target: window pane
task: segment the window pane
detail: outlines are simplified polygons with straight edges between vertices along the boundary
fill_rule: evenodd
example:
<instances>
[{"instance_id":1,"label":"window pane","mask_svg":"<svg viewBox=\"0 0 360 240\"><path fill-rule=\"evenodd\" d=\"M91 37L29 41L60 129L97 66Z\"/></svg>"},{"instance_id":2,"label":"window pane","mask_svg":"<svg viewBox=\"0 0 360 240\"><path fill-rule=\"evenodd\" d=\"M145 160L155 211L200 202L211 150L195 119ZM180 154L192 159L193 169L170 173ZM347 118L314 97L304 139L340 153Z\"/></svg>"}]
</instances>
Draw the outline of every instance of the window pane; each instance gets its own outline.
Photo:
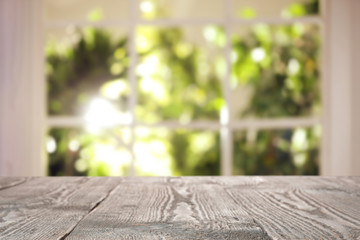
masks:
<instances>
[{"instance_id":1,"label":"window pane","mask_svg":"<svg viewBox=\"0 0 360 240\"><path fill-rule=\"evenodd\" d=\"M75 128L54 128L49 130L46 145L49 161L49 176L66 175L112 176L123 176L129 175L132 157L128 147L131 137L131 131L127 128L97 128L94 126L87 126L87 129Z\"/></svg>"},{"instance_id":2,"label":"window pane","mask_svg":"<svg viewBox=\"0 0 360 240\"><path fill-rule=\"evenodd\" d=\"M319 14L319 0L271 0L271 4L268 0L232 0L232 13L234 18L248 19L259 18L269 18L274 17L289 18L293 18L306 16Z\"/></svg>"},{"instance_id":3,"label":"window pane","mask_svg":"<svg viewBox=\"0 0 360 240\"><path fill-rule=\"evenodd\" d=\"M214 26L202 27L165 28L151 27L138 27L136 43L139 56L139 61L137 66L138 84L138 104L136 108L137 118L141 121L149 123L170 119L185 122L202 119L209 120L218 120L220 110L224 103L221 87L221 82L224 78L225 68L224 54L223 50L225 42L225 37L222 30L218 27Z\"/></svg>"},{"instance_id":4,"label":"window pane","mask_svg":"<svg viewBox=\"0 0 360 240\"><path fill-rule=\"evenodd\" d=\"M136 140L134 148L135 149L136 165L137 174L143 176L170 175L219 175L220 171L220 141L218 132L211 131L172 130L161 128L148 128L140 127L136 129Z\"/></svg>"},{"instance_id":5,"label":"window pane","mask_svg":"<svg viewBox=\"0 0 360 240\"><path fill-rule=\"evenodd\" d=\"M272 26L261 24L250 27L246 27L238 26L233 28L232 43L232 76L231 80L232 96L232 119L286 117L311 116L319 115L321 110L320 97L319 54L320 49L319 30L317 26L298 24L287 26Z\"/></svg>"},{"instance_id":6,"label":"window pane","mask_svg":"<svg viewBox=\"0 0 360 240\"><path fill-rule=\"evenodd\" d=\"M311 128L301 128L282 130L257 130L253 129L245 131L238 131L234 132L234 175L240 175L315 175L319 174L319 155L321 128L318 126Z\"/></svg>"},{"instance_id":7,"label":"window pane","mask_svg":"<svg viewBox=\"0 0 360 240\"><path fill-rule=\"evenodd\" d=\"M224 15L224 2L221 0L195 0L197 1L189 0L139 0L139 13L141 18L149 20L160 19L201 19L222 18Z\"/></svg>"},{"instance_id":8,"label":"window pane","mask_svg":"<svg viewBox=\"0 0 360 240\"><path fill-rule=\"evenodd\" d=\"M102 102L109 114L119 112L123 112L127 110L127 102L129 95L129 86L127 78L128 71L129 57L127 49L127 39L125 30L116 28L102 28L100 29L91 27L79 28L71 26L65 29L49 29L46 33L46 72L48 91L48 115L72 115L85 116L94 106L93 100Z\"/></svg>"},{"instance_id":9,"label":"window pane","mask_svg":"<svg viewBox=\"0 0 360 240\"><path fill-rule=\"evenodd\" d=\"M44 0L45 16L46 22L57 21L81 21L96 22L104 20L106 21L119 20L126 20L129 16L129 0L100 0L102 1L94 0Z\"/></svg>"}]
</instances>

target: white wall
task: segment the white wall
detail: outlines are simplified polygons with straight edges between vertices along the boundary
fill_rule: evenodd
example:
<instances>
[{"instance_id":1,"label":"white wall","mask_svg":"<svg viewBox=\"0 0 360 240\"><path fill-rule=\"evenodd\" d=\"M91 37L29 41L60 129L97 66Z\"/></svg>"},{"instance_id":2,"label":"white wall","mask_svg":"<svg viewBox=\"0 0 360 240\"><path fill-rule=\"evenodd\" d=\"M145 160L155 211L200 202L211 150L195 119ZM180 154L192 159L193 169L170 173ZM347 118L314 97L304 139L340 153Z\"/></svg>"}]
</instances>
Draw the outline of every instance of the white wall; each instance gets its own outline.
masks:
<instances>
[{"instance_id":1,"label":"white wall","mask_svg":"<svg viewBox=\"0 0 360 240\"><path fill-rule=\"evenodd\" d=\"M323 157L321 170L323 175L360 175L359 156L360 139L359 138L360 130L359 126L360 112L358 104L360 99L359 94L359 55L360 53L358 44L360 43L359 24L360 1L356 0L329 0L325 1L325 18L324 53L323 90L324 116Z\"/></svg>"},{"instance_id":2,"label":"white wall","mask_svg":"<svg viewBox=\"0 0 360 240\"><path fill-rule=\"evenodd\" d=\"M44 86L45 85L43 67L42 20L42 2L38 0L1 0L0 3L0 176L29 175L45 175L45 166L43 150L44 122L45 117L44 110L45 97Z\"/></svg>"},{"instance_id":3,"label":"white wall","mask_svg":"<svg viewBox=\"0 0 360 240\"><path fill-rule=\"evenodd\" d=\"M360 1L356 0L353 0L352 3L353 4L352 9L351 20L353 28L352 31L352 45L354 49L352 55L352 67L353 71L352 76L352 91L353 103L352 107L353 115L353 121L352 128L353 126L352 143L352 165L351 169L350 174L355 175L360 175Z\"/></svg>"}]
</instances>

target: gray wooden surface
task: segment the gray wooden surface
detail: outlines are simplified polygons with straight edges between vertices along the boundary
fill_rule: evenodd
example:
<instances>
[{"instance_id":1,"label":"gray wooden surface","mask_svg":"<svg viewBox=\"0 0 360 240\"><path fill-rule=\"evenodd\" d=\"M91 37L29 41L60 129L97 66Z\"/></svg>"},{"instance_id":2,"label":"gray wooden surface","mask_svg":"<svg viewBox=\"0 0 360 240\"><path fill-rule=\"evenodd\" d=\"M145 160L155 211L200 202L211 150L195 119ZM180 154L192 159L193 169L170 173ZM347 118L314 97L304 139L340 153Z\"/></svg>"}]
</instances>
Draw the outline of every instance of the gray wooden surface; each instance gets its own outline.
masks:
<instances>
[{"instance_id":1,"label":"gray wooden surface","mask_svg":"<svg viewBox=\"0 0 360 240\"><path fill-rule=\"evenodd\" d=\"M43 178L0 178L0 239L210 239L360 239L360 177L178 177L129 178L45 177Z\"/></svg>"}]
</instances>

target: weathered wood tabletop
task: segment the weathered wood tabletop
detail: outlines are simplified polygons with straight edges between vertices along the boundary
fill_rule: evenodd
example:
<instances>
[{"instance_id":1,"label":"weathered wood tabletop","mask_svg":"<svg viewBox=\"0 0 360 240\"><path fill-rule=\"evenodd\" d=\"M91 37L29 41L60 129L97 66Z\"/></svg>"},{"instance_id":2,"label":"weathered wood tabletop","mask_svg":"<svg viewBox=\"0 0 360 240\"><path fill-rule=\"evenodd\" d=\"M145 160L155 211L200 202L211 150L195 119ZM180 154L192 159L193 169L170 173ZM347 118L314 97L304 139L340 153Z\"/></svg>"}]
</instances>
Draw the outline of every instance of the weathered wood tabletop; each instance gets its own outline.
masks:
<instances>
[{"instance_id":1,"label":"weathered wood tabletop","mask_svg":"<svg viewBox=\"0 0 360 240\"><path fill-rule=\"evenodd\" d=\"M2 177L0 181L0 239L153 239L360 239L360 177L178 177L125 178L119 177L49 177L27 178L10 178Z\"/></svg>"}]
</instances>

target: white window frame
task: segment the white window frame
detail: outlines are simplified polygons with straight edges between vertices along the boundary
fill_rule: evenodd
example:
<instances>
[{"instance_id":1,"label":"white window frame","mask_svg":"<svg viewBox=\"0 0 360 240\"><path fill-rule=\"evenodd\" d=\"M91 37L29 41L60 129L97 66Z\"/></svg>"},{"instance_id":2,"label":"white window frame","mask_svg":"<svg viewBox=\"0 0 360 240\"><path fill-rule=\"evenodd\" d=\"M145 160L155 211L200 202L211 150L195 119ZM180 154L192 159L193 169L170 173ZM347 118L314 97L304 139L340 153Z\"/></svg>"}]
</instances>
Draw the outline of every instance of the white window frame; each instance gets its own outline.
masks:
<instances>
[{"instance_id":1,"label":"white window frame","mask_svg":"<svg viewBox=\"0 0 360 240\"><path fill-rule=\"evenodd\" d=\"M231 18L231 12L232 8L230 0L224 0L225 10L223 19L216 18L210 19L181 19L159 20L145 20L139 19L137 15L139 0L129 0L130 8L130 19L127 21L113 21L109 22L105 21L97 23L82 22L53 22L47 23L46 27L49 28L59 27L63 28L71 24L77 26L94 26L101 27L128 26L130 31L129 36L130 41L129 48L130 56L129 79L131 91L129 102L129 110L132 116L132 123L120 125L132 128L132 140L130 143L130 148L133 154L134 140L134 129L139 126L154 127L159 127L171 129L175 129L179 128L197 130L216 130L220 132L221 138L221 175L227 176L232 175L233 169L233 132L236 130L242 130L255 129L259 130L270 129L280 129L302 127L310 127L321 124L321 116L317 117L278 118L251 120L231 120L230 115L231 103L230 98L231 90L230 86L231 68L231 26L247 25L260 23L273 24L282 24L287 25L295 23L302 23L322 25L322 20L321 16L310 16L293 19L285 19L278 17L264 18L248 20L236 19ZM136 27L140 25L163 26L180 26L209 25L209 24L220 25L225 28L226 38L225 55L227 70L222 88L224 98L227 104L224 111L226 115L223 115L219 121L193 121L188 123L182 124L177 121L165 121L154 124L147 124L137 121L134 110L137 103L137 88L135 70L136 63L138 58L135 46L135 41ZM48 128L75 127L81 127L87 123L80 117L64 116L48 116L47 122ZM136 160L133 158L131 169L131 175L136 175L134 166Z\"/></svg>"}]
</instances>

